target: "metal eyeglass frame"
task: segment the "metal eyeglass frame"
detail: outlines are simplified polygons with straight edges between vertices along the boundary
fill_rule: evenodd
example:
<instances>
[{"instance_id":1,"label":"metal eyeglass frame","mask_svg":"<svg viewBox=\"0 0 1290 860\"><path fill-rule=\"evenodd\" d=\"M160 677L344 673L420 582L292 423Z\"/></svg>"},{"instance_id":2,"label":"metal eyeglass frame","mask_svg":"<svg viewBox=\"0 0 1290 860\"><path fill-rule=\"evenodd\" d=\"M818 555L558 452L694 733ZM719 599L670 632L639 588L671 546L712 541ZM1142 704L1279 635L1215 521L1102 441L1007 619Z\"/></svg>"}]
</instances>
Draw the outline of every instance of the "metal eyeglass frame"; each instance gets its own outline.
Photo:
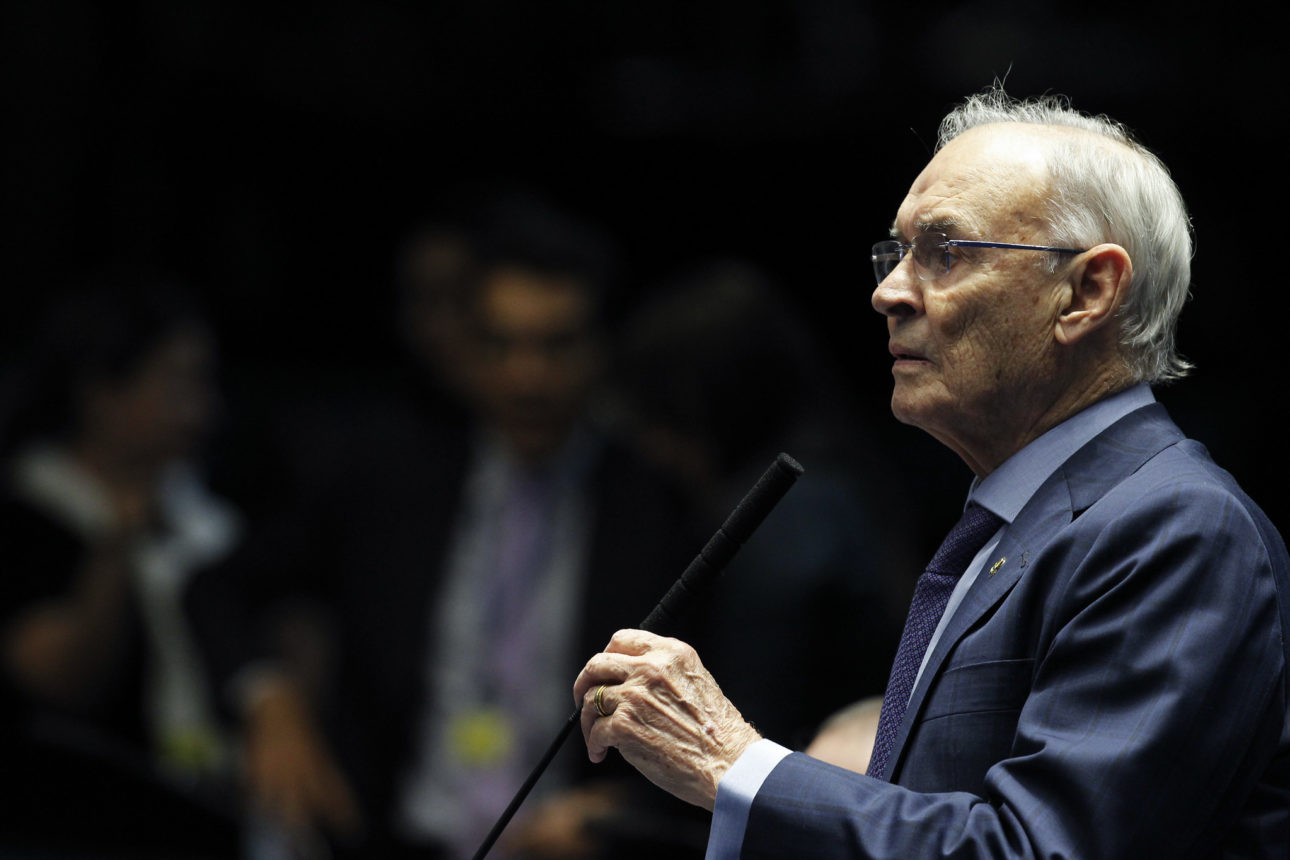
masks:
<instances>
[{"instance_id":1,"label":"metal eyeglass frame","mask_svg":"<svg viewBox=\"0 0 1290 860\"><path fill-rule=\"evenodd\" d=\"M1078 254L1088 250L1046 246L958 239L951 239L942 232L924 232L915 237L913 243L904 243L894 239L881 241L873 245L871 258L877 283L881 283L899 264L910 251L914 252L915 269L921 280L929 280L940 274L948 274L953 262L950 252L952 247L971 247L1038 251L1065 254ZM943 271L938 273L931 264L931 249L943 249ZM938 241L928 243L924 240L933 237Z\"/></svg>"}]
</instances>

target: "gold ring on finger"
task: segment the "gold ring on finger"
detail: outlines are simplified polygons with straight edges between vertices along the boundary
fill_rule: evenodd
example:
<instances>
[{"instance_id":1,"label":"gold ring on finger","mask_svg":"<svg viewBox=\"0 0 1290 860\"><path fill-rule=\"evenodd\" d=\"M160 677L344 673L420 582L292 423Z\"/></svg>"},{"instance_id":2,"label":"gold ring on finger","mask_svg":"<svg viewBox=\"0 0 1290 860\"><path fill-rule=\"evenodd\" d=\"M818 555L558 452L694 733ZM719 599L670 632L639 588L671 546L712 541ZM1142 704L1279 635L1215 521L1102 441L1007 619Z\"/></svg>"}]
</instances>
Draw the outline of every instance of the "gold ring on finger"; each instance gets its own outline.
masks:
<instances>
[{"instance_id":1,"label":"gold ring on finger","mask_svg":"<svg viewBox=\"0 0 1290 860\"><path fill-rule=\"evenodd\" d=\"M607 685L600 685L595 692L593 699L593 703L598 714L602 717L606 717L610 715L611 711L606 711L604 707L603 696Z\"/></svg>"}]
</instances>

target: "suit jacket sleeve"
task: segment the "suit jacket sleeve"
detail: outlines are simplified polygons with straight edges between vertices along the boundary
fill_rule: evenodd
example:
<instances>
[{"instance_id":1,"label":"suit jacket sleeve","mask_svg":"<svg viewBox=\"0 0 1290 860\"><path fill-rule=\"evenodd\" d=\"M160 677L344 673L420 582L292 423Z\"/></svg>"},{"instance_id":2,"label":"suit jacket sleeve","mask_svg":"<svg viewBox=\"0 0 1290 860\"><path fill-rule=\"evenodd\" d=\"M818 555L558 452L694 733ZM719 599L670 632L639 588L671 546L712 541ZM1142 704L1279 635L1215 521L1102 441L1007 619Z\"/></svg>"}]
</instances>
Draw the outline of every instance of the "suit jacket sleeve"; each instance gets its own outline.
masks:
<instances>
[{"instance_id":1,"label":"suit jacket sleeve","mask_svg":"<svg viewBox=\"0 0 1290 860\"><path fill-rule=\"evenodd\" d=\"M954 644L923 699L895 785L875 780L793 754L776 766L752 803L742 858L1076 857L1080 858L1209 856L1247 840L1290 850L1285 627L1286 560L1280 539L1249 501L1186 455L1169 456L1124 481L1086 510L1068 507L1013 586Z\"/></svg>"}]
</instances>

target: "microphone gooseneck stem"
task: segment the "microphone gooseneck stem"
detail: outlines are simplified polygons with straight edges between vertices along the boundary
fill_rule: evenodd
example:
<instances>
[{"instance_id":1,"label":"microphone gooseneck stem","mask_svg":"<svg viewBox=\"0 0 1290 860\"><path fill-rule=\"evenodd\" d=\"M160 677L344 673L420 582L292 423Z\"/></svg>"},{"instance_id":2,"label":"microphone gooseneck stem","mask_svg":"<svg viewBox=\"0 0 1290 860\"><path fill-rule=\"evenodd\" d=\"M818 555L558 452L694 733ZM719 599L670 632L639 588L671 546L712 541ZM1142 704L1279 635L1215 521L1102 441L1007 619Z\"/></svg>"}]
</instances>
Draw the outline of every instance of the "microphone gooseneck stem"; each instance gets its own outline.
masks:
<instances>
[{"instance_id":1,"label":"microphone gooseneck stem","mask_svg":"<svg viewBox=\"0 0 1290 860\"><path fill-rule=\"evenodd\" d=\"M710 589L727 564L804 471L803 467L786 453L780 453L708 542L641 624L640 629L665 636L692 606L697 598ZM476 851L472 860L482 860L489 851L580 720L580 705L573 712Z\"/></svg>"}]
</instances>

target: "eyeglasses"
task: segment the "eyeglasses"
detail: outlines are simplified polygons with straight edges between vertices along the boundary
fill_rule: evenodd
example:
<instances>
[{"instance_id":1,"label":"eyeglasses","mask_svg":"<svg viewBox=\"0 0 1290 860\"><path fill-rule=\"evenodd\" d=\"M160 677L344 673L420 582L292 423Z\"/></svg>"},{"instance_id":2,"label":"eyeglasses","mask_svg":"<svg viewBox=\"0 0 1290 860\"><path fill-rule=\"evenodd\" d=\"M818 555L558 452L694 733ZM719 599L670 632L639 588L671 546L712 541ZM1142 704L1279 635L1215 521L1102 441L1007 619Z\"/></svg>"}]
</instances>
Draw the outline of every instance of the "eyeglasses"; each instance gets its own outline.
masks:
<instances>
[{"instance_id":1,"label":"eyeglasses","mask_svg":"<svg viewBox=\"0 0 1290 860\"><path fill-rule=\"evenodd\" d=\"M916 271L921 280L929 280L949 272L956 258L951 249L958 247L968 247L1039 251L1064 254L1074 254L1083 253L1085 249L1080 249L956 239L950 239L946 234L938 232L924 232L915 236L912 242L908 244L895 240L886 240L874 244L872 250L872 261L876 278L879 284L893 271L904 257L912 251Z\"/></svg>"}]
</instances>

